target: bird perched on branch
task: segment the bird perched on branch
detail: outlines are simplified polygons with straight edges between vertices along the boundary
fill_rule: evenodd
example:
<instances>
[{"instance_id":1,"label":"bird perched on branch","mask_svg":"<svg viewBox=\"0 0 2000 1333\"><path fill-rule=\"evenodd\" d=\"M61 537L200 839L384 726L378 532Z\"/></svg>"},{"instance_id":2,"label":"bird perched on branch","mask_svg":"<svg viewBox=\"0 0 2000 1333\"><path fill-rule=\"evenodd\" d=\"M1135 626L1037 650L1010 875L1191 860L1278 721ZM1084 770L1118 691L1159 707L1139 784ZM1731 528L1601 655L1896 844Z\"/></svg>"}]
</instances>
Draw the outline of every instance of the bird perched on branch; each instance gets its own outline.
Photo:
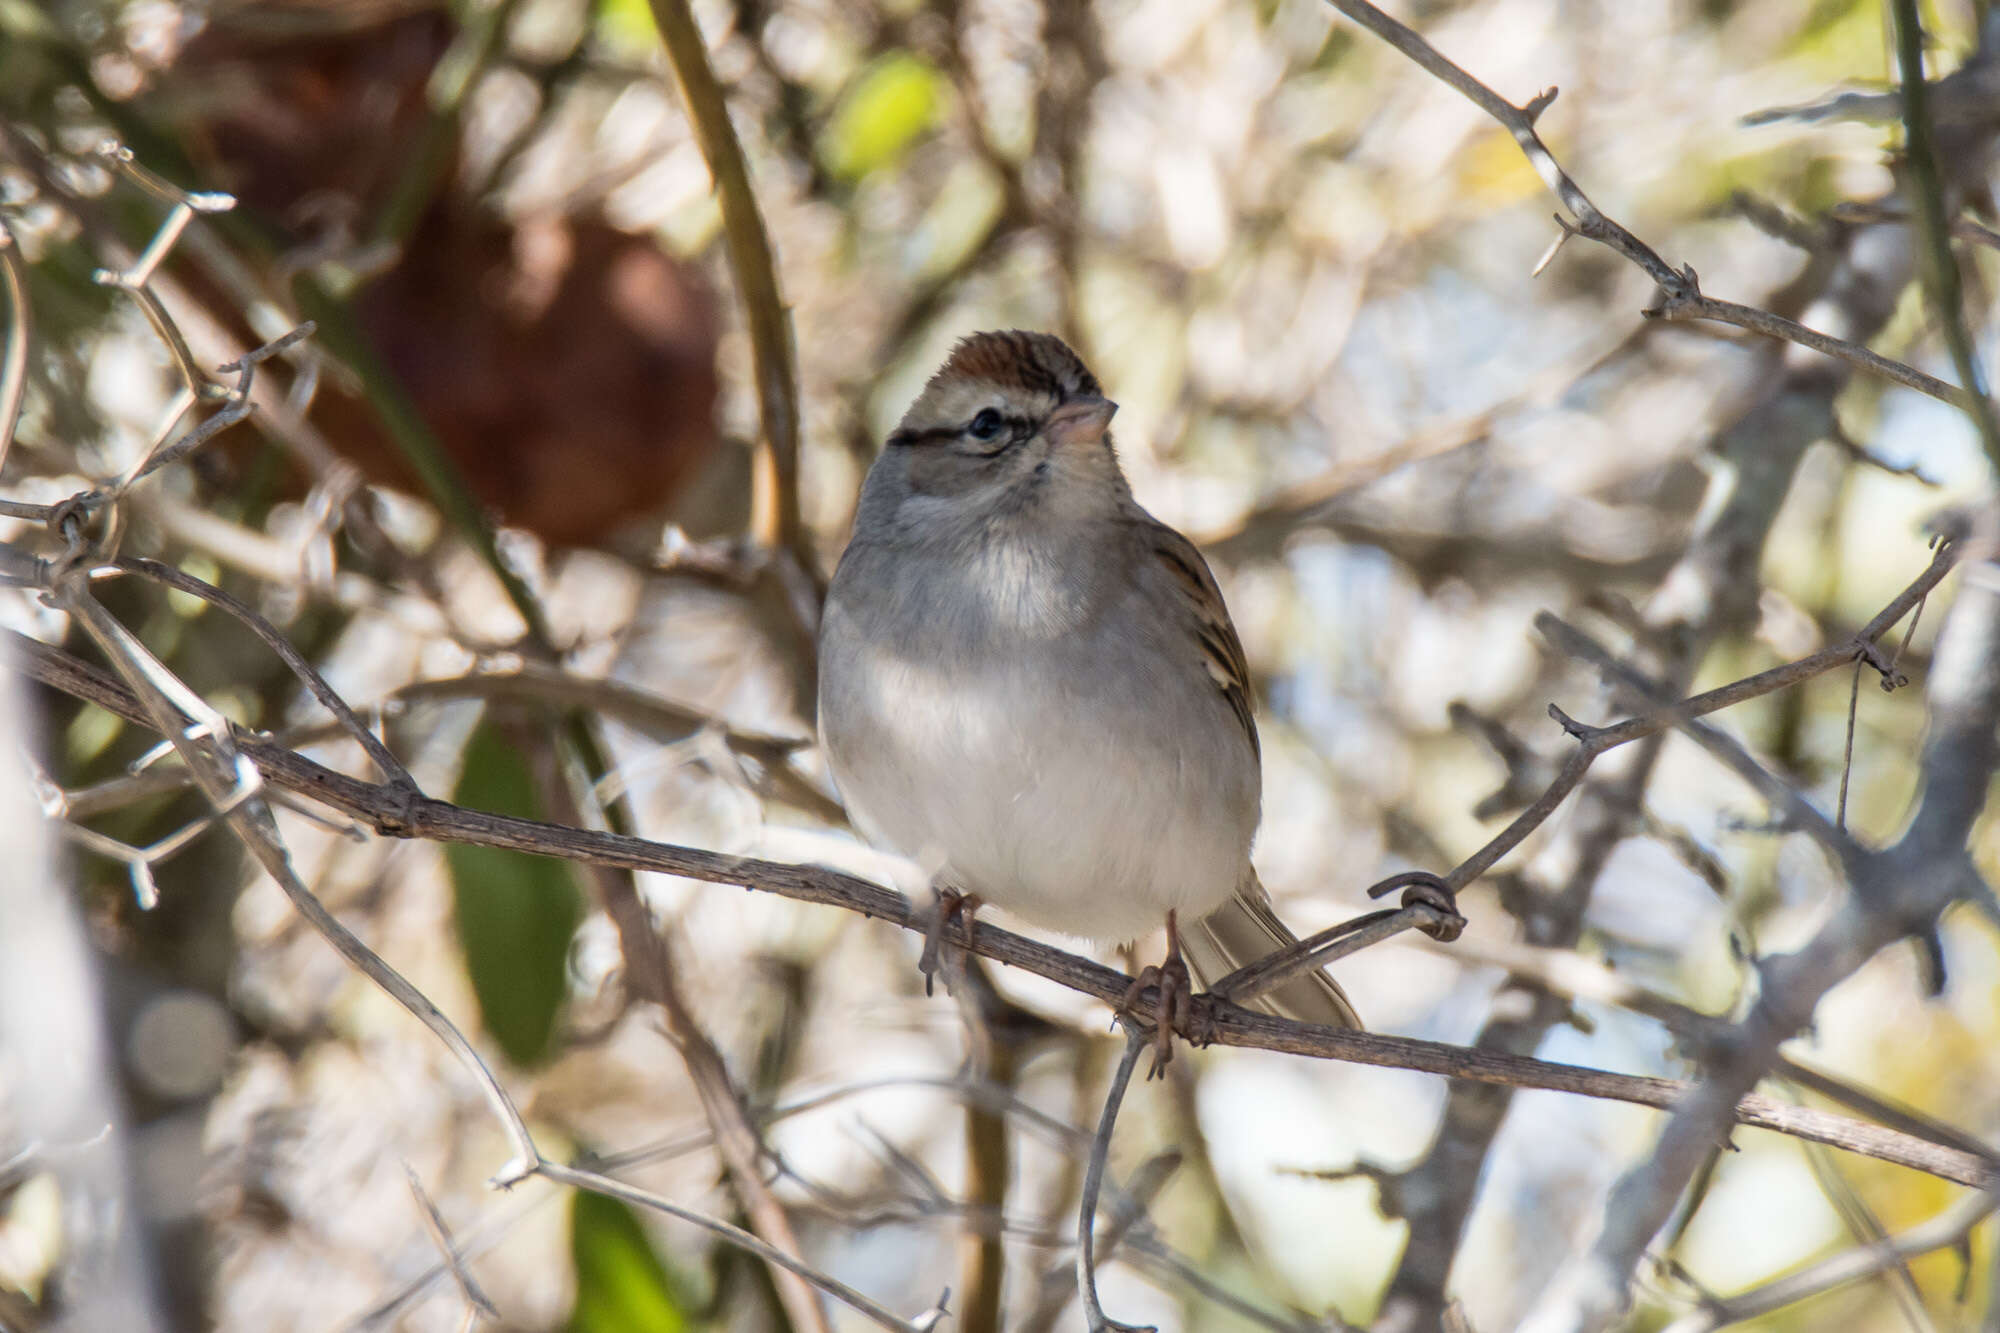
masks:
<instances>
[{"instance_id":1,"label":"bird perched on branch","mask_svg":"<svg viewBox=\"0 0 2000 1333\"><path fill-rule=\"evenodd\" d=\"M1155 1023L1164 1056L1172 1019L1194 979L1208 981L1297 941L1274 914L1249 860L1260 811L1260 754L1244 654L1216 583L1196 547L1134 502L1107 430L1116 408L1073 350L1047 333L983 332L962 340L909 409L866 477L850 543L833 578L820 631L819 722L833 775L860 831L932 870L939 901L924 965L930 974L944 923L988 903L1041 927L1098 941L1128 941L1166 924L1168 961L1141 978L1160 982ZM1337 983L1317 970L1272 990L1258 1007L1308 1021L1357 1029L1361 1022Z\"/></svg>"}]
</instances>

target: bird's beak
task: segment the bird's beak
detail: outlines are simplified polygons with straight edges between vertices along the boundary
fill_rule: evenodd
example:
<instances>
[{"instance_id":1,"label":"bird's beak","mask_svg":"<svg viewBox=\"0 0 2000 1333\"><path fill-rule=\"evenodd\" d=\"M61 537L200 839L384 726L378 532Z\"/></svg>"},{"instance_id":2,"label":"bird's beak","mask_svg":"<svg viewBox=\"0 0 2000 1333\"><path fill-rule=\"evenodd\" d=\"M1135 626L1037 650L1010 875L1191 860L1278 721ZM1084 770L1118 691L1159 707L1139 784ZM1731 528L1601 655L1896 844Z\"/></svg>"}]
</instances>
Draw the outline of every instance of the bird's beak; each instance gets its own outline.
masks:
<instances>
[{"instance_id":1,"label":"bird's beak","mask_svg":"<svg viewBox=\"0 0 2000 1333\"><path fill-rule=\"evenodd\" d=\"M1102 439L1118 406L1115 402L1096 396L1087 396L1070 400L1059 407L1047 418L1043 432L1056 448L1095 443Z\"/></svg>"}]
</instances>

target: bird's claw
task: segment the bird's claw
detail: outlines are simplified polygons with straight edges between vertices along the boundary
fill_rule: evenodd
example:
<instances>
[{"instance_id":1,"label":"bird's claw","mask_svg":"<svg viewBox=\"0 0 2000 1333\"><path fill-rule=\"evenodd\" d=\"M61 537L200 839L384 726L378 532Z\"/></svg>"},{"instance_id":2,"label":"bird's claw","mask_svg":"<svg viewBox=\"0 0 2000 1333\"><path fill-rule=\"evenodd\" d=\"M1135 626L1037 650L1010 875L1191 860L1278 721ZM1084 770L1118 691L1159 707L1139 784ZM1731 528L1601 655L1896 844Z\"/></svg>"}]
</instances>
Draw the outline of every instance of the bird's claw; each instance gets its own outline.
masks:
<instances>
[{"instance_id":1,"label":"bird's claw","mask_svg":"<svg viewBox=\"0 0 2000 1333\"><path fill-rule=\"evenodd\" d=\"M925 980L926 997L933 995L935 978L940 969L945 932L951 921L958 920L961 930L960 950L970 950L973 936L973 918L982 903L977 896L964 894L952 889L940 887L935 890L936 900L925 937L925 946L919 959L919 969ZM951 983L947 977L947 989Z\"/></svg>"}]
</instances>

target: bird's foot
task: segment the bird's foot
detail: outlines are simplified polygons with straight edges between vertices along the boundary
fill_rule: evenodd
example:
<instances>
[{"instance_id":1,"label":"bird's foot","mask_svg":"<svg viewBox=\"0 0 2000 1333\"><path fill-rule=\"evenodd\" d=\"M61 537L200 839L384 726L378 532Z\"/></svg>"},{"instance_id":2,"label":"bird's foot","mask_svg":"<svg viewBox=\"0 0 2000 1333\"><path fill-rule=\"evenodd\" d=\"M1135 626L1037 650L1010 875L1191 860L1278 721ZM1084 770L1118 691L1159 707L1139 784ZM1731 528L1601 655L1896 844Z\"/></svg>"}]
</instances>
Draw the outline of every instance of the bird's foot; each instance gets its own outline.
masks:
<instances>
[{"instance_id":1,"label":"bird's foot","mask_svg":"<svg viewBox=\"0 0 2000 1333\"><path fill-rule=\"evenodd\" d=\"M927 998L933 994L933 983L940 969L945 931L954 919L960 924L960 950L969 950L972 942L974 924L973 919L982 903L977 895L967 895L946 887L935 889L936 901L926 933L926 942L918 965L924 978ZM947 976L947 989L951 985Z\"/></svg>"},{"instance_id":2,"label":"bird's foot","mask_svg":"<svg viewBox=\"0 0 2000 1333\"><path fill-rule=\"evenodd\" d=\"M1196 1035L1213 1031L1213 1021L1205 1018L1207 1007L1197 1005L1190 972L1182 956L1174 912L1168 912L1168 954L1161 964L1145 966L1133 981L1116 1011L1122 1019L1151 1027L1155 1051L1147 1078L1163 1077L1165 1066L1171 1061L1173 1037L1178 1030L1203 1045L1207 1042ZM1150 1014L1145 1012L1141 1002L1148 990L1154 992Z\"/></svg>"}]
</instances>

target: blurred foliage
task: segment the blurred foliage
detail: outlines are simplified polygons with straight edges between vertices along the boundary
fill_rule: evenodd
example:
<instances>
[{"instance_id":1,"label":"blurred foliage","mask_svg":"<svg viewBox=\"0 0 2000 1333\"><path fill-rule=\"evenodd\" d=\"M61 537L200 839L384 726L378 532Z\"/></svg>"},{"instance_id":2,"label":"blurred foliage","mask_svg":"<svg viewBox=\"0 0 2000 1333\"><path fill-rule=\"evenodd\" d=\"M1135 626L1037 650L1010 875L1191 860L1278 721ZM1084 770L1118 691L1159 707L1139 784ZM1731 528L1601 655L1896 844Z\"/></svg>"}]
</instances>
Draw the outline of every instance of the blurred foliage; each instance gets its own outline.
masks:
<instances>
[{"instance_id":1,"label":"blurred foliage","mask_svg":"<svg viewBox=\"0 0 2000 1333\"><path fill-rule=\"evenodd\" d=\"M571 1252L576 1272L576 1298L567 1326L569 1333L682 1333L707 1326L690 1312L686 1297L629 1206L619 1200L578 1191L570 1203Z\"/></svg>"},{"instance_id":2,"label":"blurred foliage","mask_svg":"<svg viewBox=\"0 0 2000 1333\"><path fill-rule=\"evenodd\" d=\"M859 72L834 108L822 142L822 155L828 168L836 177L850 183L877 171L895 167L916 139L936 123L947 90L941 73L926 62L905 50L882 55Z\"/></svg>"},{"instance_id":3,"label":"blurred foliage","mask_svg":"<svg viewBox=\"0 0 2000 1333\"><path fill-rule=\"evenodd\" d=\"M494 848L452 844L443 849L450 873L458 934L485 1027L515 1065L531 1068L549 1056L567 991L567 964L571 939L583 913L575 868L566 862ZM531 760L509 729L488 717L474 730L462 753L463 768L452 801L473 809L531 819L547 819L547 811L538 796Z\"/></svg>"}]
</instances>

